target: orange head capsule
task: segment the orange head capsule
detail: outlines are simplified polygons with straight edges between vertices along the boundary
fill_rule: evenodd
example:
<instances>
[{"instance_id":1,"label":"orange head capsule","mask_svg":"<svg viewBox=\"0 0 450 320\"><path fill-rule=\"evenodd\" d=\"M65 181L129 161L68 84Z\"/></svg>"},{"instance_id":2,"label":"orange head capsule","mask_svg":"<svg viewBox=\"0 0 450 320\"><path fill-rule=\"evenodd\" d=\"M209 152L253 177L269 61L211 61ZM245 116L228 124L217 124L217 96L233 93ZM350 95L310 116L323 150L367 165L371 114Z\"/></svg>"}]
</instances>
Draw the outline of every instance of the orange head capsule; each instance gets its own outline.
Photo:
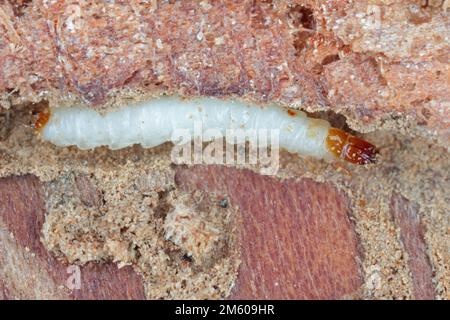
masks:
<instances>
[{"instance_id":1,"label":"orange head capsule","mask_svg":"<svg viewBox=\"0 0 450 320\"><path fill-rule=\"evenodd\" d=\"M376 162L376 155L378 152L375 146L364 140L336 128L330 128L327 135L326 143L329 151L336 157L352 163L362 165Z\"/></svg>"},{"instance_id":2,"label":"orange head capsule","mask_svg":"<svg viewBox=\"0 0 450 320\"><path fill-rule=\"evenodd\" d=\"M42 111L39 112L35 115L36 119L34 123L33 128L37 130L41 130L46 125L49 120L50 116L50 112L47 108L46 110Z\"/></svg>"}]
</instances>

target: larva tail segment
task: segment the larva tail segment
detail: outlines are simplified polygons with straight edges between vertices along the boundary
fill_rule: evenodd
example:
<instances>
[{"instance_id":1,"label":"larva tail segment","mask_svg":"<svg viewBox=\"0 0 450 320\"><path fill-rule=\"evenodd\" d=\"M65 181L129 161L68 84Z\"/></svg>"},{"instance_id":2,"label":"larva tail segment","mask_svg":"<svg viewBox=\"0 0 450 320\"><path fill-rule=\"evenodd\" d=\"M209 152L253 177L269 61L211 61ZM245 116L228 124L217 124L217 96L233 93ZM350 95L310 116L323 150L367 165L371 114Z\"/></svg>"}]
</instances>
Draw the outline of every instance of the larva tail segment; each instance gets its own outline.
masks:
<instances>
[{"instance_id":1,"label":"larva tail segment","mask_svg":"<svg viewBox=\"0 0 450 320\"><path fill-rule=\"evenodd\" d=\"M33 125L33 128L38 131L45 127L45 126L48 122L51 114L49 109L47 108L46 110L40 111L35 114L35 121Z\"/></svg>"},{"instance_id":2,"label":"larva tail segment","mask_svg":"<svg viewBox=\"0 0 450 320\"><path fill-rule=\"evenodd\" d=\"M330 128L327 137L326 142L328 150L336 157L354 164L364 165L376 162L376 156L378 152L377 148L372 144L362 139L336 128Z\"/></svg>"}]
</instances>

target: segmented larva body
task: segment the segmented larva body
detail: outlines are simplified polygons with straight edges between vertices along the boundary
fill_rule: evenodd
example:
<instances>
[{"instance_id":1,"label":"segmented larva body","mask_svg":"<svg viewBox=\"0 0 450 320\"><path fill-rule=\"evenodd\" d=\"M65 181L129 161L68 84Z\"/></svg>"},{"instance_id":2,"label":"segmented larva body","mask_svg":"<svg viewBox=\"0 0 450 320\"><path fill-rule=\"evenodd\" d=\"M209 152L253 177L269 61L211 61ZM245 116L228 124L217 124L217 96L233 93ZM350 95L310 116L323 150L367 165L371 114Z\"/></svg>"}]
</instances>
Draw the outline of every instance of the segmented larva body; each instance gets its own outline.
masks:
<instances>
[{"instance_id":1,"label":"segmented larva body","mask_svg":"<svg viewBox=\"0 0 450 320\"><path fill-rule=\"evenodd\" d=\"M74 145L82 149L92 149L99 146L107 146L112 149L119 149L135 144L140 144L144 147L153 147L171 140L175 129L193 129L196 122L201 121L203 131L210 129L219 129L224 136L227 129L279 130L279 146L291 152L322 159L333 158L340 158L352 163L363 164L374 162L376 150L373 145L341 130L331 127L327 121L310 118L303 112L272 105L263 107L238 101L207 98L184 99L177 97L161 97L150 101L130 106L102 115L92 109L76 107L66 108L57 108L40 113L35 125L43 139L51 142L58 146L69 146Z\"/></svg>"}]
</instances>

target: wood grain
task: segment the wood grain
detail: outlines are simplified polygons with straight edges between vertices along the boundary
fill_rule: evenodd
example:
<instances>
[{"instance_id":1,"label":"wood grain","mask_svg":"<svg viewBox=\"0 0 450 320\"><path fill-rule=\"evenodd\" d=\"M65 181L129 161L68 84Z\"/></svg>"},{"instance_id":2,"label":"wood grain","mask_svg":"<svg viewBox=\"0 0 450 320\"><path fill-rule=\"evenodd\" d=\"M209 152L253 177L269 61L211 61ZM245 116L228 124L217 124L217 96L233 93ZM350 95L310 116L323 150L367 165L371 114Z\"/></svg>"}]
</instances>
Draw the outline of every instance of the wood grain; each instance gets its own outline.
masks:
<instances>
[{"instance_id":1,"label":"wood grain","mask_svg":"<svg viewBox=\"0 0 450 320\"><path fill-rule=\"evenodd\" d=\"M236 286L231 298L242 299L338 299L357 291L363 282L358 261L361 257L358 239L348 215L348 202L344 195L327 183L317 183L309 179L280 181L272 177L262 176L246 170L238 170L221 166L198 166L193 168L179 170L177 174L177 182L182 187L189 189L199 189L228 194L233 204L239 206L242 213L243 223L241 227L241 251L242 263L239 273Z\"/></svg>"},{"instance_id":2,"label":"wood grain","mask_svg":"<svg viewBox=\"0 0 450 320\"><path fill-rule=\"evenodd\" d=\"M12 177L0 179L0 293L1 299L34 299L38 298L57 299L144 299L145 297L142 279L129 267L118 269L116 265L112 263L100 264L90 263L80 268L80 288L72 290L67 281L73 273L65 263L54 258L43 246L40 241L40 231L44 220L45 208L42 186L36 177L29 175L20 177Z\"/></svg>"},{"instance_id":3,"label":"wood grain","mask_svg":"<svg viewBox=\"0 0 450 320\"><path fill-rule=\"evenodd\" d=\"M424 300L435 299L435 287L432 280L434 275L430 261L427 252L427 248L424 237L425 227L420 218L417 206L403 197L397 194L392 196L391 207L391 211L395 224L399 227L400 231L401 240L409 257L408 262L412 277L414 298Z\"/></svg>"},{"instance_id":4,"label":"wood grain","mask_svg":"<svg viewBox=\"0 0 450 320\"><path fill-rule=\"evenodd\" d=\"M349 217L348 198L328 183L318 183L308 179L281 181L272 177L259 175L249 171L217 166L197 166L190 168L178 168L176 180L180 188L208 190L228 196L231 204L239 207L242 215L242 223L239 227L242 262L233 292L229 299L338 299L354 294L364 285L359 263L363 258L360 248L359 240ZM90 263L80 268L81 286L79 290L69 290L67 281L71 274L67 264L54 258L41 244L40 235L45 213L43 186L35 176L0 178L0 299L34 299L38 298L59 299L145 299L143 280L129 267L118 269L114 263ZM399 229L400 239L408 256L408 266L411 271L414 298L419 299L434 299L433 271L428 257L424 234L425 230L416 205L399 195L393 195L391 205L392 220ZM98 200L94 191L81 177L76 185L86 201L94 205Z\"/></svg>"}]
</instances>

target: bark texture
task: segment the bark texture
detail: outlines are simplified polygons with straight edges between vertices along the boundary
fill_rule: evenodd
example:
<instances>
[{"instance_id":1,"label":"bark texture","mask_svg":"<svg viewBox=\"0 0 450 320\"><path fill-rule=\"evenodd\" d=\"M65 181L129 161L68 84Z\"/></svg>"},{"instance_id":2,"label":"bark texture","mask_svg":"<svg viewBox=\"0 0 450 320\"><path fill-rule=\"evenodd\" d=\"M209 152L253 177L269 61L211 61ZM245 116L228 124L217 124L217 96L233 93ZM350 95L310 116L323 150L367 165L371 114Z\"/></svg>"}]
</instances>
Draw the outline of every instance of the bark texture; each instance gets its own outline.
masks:
<instances>
[{"instance_id":1,"label":"bark texture","mask_svg":"<svg viewBox=\"0 0 450 320\"><path fill-rule=\"evenodd\" d=\"M0 94L2 105L7 107L22 102L49 100L52 105L70 104L76 101L98 107L119 104L120 97L140 99L160 93L189 95L235 96L260 102L274 102L310 110L328 109L347 114L354 128L365 132L381 126L402 129L412 124L409 129L438 134L442 141L448 141L450 108L449 76L450 24L449 1L404 0L400 1L301 0L297 1L152 1L146 2L51 1L34 0L17 2L0 1Z\"/></svg>"}]
</instances>

